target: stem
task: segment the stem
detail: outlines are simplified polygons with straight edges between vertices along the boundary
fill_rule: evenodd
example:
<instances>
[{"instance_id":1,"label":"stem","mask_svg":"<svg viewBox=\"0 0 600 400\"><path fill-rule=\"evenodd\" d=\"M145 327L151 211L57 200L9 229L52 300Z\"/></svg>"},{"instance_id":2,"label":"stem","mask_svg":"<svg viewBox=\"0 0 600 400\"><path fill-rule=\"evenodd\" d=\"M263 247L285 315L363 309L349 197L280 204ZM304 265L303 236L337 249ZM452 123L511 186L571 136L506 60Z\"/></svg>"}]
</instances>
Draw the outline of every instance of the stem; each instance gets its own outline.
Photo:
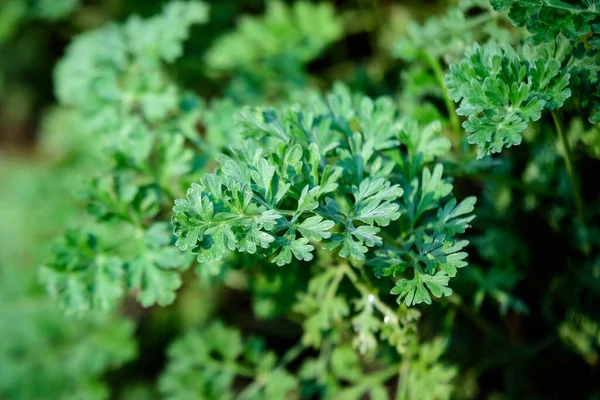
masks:
<instances>
[{"instance_id":1,"label":"stem","mask_svg":"<svg viewBox=\"0 0 600 400\"><path fill-rule=\"evenodd\" d=\"M333 300L337 292L340 283L344 276L345 272L346 271L342 268L344 267L340 267L336 269L334 279L333 279L330 287L325 296L325 301L329 302Z\"/></svg>"},{"instance_id":2,"label":"stem","mask_svg":"<svg viewBox=\"0 0 600 400\"><path fill-rule=\"evenodd\" d=\"M462 133L459 120L454 103L448 96L448 90L445 85L444 71L439 61L428 52L424 50L424 56L434 73L436 79L441 89L442 89L444 101L448 112L450 126L454 133L456 142L459 152L462 152Z\"/></svg>"},{"instance_id":3,"label":"stem","mask_svg":"<svg viewBox=\"0 0 600 400\"><path fill-rule=\"evenodd\" d=\"M284 368L296 359L298 358L298 357L306 348L302 342L300 342L288 350L281 359L279 366L279 368Z\"/></svg>"},{"instance_id":4,"label":"stem","mask_svg":"<svg viewBox=\"0 0 600 400\"><path fill-rule=\"evenodd\" d=\"M483 331L493 336L500 336L492 323L491 323L482 317L477 313L467 304L466 304L458 294L454 293L445 299L447 302L460 310L478 326ZM382 230L379 234L388 242L400 249L402 248L399 243ZM422 274L424 273L420 268L419 263L413 263L414 267L417 271ZM375 296L376 301L379 300L377 296ZM374 303L377 304L377 301Z\"/></svg>"},{"instance_id":5,"label":"stem","mask_svg":"<svg viewBox=\"0 0 600 400\"><path fill-rule=\"evenodd\" d=\"M375 290L373 290L366 285L359 281L358 277L348 264L342 264L341 268L346 276L348 277L355 287L361 294L365 296L372 295L373 304L377 310L385 316L388 316L395 319L395 322L397 322L397 313L380 299L378 295L375 294Z\"/></svg>"},{"instance_id":6,"label":"stem","mask_svg":"<svg viewBox=\"0 0 600 400\"><path fill-rule=\"evenodd\" d=\"M272 372L268 374L258 377L240 393L238 398L243 400L253 398L271 378ZM279 364L274 371L281 369L285 369L286 366L297 358L306 348L302 343L300 343L289 349L286 353L282 358Z\"/></svg>"},{"instance_id":7,"label":"stem","mask_svg":"<svg viewBox=\"0 0 600 400\"><path fill-rule=\"evenodd\" d=\"M468 318L472 320L474 324L487 334L494 337L498 337L500 336L496 328L488 321L482 317L477 313L467 304L463 300L458 294L454 293L447 297L447 302L453 305L465 314Z\"/></svg>"},{"instance_id":8,"label":"stem","mask_svg":"<svg viewBox=\"0 0 600 400\"><path fill-rule=\"evenodd\" d=\"M569 179L572 187L574 199L579 221L582 225L585 222L584 205L578 182L577 174L572 159L572 152L563 128L561 116L557 112L553 111L551 113L559 139L563 148L563 154Z\"/></svg>"},{"instance_id":9,"label":"stem","mask_svg":"<svg viewBox=\"0 0 600 400\"><path fill-rule=\"evenodd\" d=\"M353 386L352 390L358 392L362 395L364 395L364 392L376 386L382 385L393 377L398 375L400 369L398 365L393 365L380 371L370 373L370 374L365 376L357 385Z\"/></svg>"},{"instance_id":10,"label":"stem","mask_svg":"<svg viewBox=\"0 0 600 400\"><path fill-rule=\"evenodd\" d=\"M398 384L395 399L398 400L406 400L408 395L408 380L407 380L410 364L410 363L405 361L401 364L399 373L398 378Z\"/></svg>"}]
</instances>

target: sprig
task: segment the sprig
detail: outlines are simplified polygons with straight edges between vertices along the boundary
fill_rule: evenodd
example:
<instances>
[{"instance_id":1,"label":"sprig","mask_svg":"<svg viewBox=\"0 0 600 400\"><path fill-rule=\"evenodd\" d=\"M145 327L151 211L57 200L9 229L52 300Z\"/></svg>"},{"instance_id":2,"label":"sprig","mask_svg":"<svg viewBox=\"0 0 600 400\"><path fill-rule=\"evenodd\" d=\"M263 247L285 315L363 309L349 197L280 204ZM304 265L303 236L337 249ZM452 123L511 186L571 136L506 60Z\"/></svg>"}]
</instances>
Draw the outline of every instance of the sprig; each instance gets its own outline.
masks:
<instances>
[{"instance_id":1,"label":"sprig","mask_svg":"<svg viewBox=\"0 0 600 400\"><path fill-rule=\"evenodd\" d=\"M413 269L416 278L411 281L401 278L394 292L409 305L432 301L423 289L427 285L436 298L452 293L447 285L450 278L455 276L457 269L465 266L466 253L460 251L468 244L455 236L463 233L471 220L475 198L469 198L460 203L449 196L453 186L442 178L443 168L438 164L432 172L426 165L447 149L447 143L439 136L439 125L429 126L420 136L418 126L399 118L391 102L384 97L375 101L363 96L352 97L344 87L337 87L333 92L310 106L293 106L288 108L247 110L241 115L242 135L248 137L241 148L233 149L231 157L222 156L216 173L206 175L189 189L185 199L176 200L173 221L180 248L195 254L200 262L219 260L230 252L243 252L262 256L281 266L296 260L312 261L316 245L325 250L336 250L339 257L369 263L378 267L377 274L398 277ZM398 219L402 240L398 241L386 232ZM407 154L403 158L397 148L398 144L406 146ZM377 247L386 249L375 257L370 249ZM392 181L387 178L395 169L397 173ZM415 177L418 171L423 171L420 180ZM398 290L409 283L411 288ZM393 159L404 160L395 165Z\"/></svg>"},{"instance_id":2,"label":"sprig","mask_svg":"<svg viewBox=\"0 0 600 400\"><path fill-rule=\"evenodd\" d=\"M451 65L445 80L450 98L461 105L456 112L469 118L462 124L469 134L469 142L478 146L478 157L501 152L504 147L519 145L528 122L540 120L544 108L552 110L562 107L564 103L571 95L570 81L571 75L569 67L563 67L563 63L567 64L569 43L560 38L537 49L525 44L518 52L509 47L493 43L483 47L476 45L468 51L464 59L458 63Z\"/></svg>"},{"instance_id":3,"label":"sprig","mask_svg":"<svg viewBox=\"0 0 600 400\"><path fill-rule=\"evenodd\" d=\"M200 119L199 105L192 96L182 93L165 72L164 63L171 63L182 54L182 45L192 24L206 21L208 8L201 2L173 2L165 7L162 14L144 20L134 15L122 25L109 25L81 35L72 44L56 70L57 95L64 105L74 107L85 124L80 128L101 144L102 154L96 172L82 194L88 215L92 218L57 240L53 252L43 267L41 276L52 296L56 298L67 313L80 316L89 310L107 311L115 307L127 292L135 291L139 302L144 306L171 304L175 298L175 291L182 285L178 272L188 267L190 259L173 247L174 238L159 215L171 207L174 195L179 190L172 177L193 174L195 157L185 142L191 135L190 124L196 125Z\"/></svg>"},{"instance_id":4,"label":"sprig","mask_svg":"<svg viewBox=\"0 0 600 400\"><path fill-rule=\"evenodd\" d=\"M216 322L197 332L193 331L173 343L169 350L169 362L165 373L160 380L159 387L166 399L189 399L196 398L205 399L218 398L223 399L246 398L259 399L284 398L298 387L298 381L293 375L277 364L277 357L273 351L269 351L264 348L264 342L258 338L252 338L243 342L240 332L219 322ZM242 390L234 382L239 377L253 381Z\"/></svg>"},{"instance_id":5,"label":"sprig","mask_svg":"<svg viewBox=\"0 0 600 400\"><path fill-rule=\"evenodd\" d=\"M556 0L529 0L525 1L513 0L491 0L490 2L497 11L509 10L509 17L516 26L525 26L532 34L529 40L534 44L550 42L560 34L571 40L578 40L581 36L591 35L588 42L596 48L600 47L597 29L593 26L600 21L600 3L596 0L587 0L571 2Z\"/></svg>"}]
</instances>

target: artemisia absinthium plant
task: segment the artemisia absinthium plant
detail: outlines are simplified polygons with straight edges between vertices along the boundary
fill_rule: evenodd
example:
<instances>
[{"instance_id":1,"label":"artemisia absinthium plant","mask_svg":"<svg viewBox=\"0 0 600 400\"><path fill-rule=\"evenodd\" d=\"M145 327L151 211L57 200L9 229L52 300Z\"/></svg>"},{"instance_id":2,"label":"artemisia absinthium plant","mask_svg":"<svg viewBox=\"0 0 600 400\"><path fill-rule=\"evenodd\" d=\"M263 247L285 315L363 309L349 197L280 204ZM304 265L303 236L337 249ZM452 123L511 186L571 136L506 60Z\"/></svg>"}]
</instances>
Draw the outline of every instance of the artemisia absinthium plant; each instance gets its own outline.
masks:
<instances>
[{"instance_id":1,"label":"artemisia absinthium plant","mask_svg":"<svg viewBox=\"0 0 600 400\"><path fill-rule=\"evenodd\" d=\"M490 3L496 11L508 11L508 18L517 26L525 26L530 33L525 44L513 45L509 43L492 41L484 45L474 44L466 53L464 59L450 66L445 82L449 97L460 105L457 114L467 117L462 127L469 133L468 142L477 145L478 158L500 152L505 148L521 144L524 132L530 123L540 120L545 115L551 116L564 160L581 229L585 231L585 208L575 164L571 141L581 140L590 153L594 154L598 148L597 125L600 121L599 75L600 71L600 41L598 29L600 18L600 2L594 0L572 1L568 2L539 0L526 2L495 0ZM574 125L580 138L569 139L567 132ZM589 240L583 237L582 247L589 254ZM564 122L565 113L571 118Z\"/></svg>"},{"instance_id":2,"label":"artemisia absinthium plant","mask_svg":"<svg viewBox=\"0 0 600 400\"><path fill-rule=\"evenodd\" d=\"M298 343L283 354L266 348L266 340L244 337L239 330L217 321L181 338L170 347L168 365L159 383L161 394L169 398L240 398L244 399L389 397L435 399L450 398L458 370L441 361L448 339L421 340L417 329L418 305L446 297L489 334L489 324L476 316L462 298L452 294L453 279L467 263L468 242L462 238L474 217L475 197L456 198L447 169L467 177L491 165L475 159L465 147L452 100L460 102L459 115L467 118L463 125L481 157L520 143L530 122L541 121L546 109L555 121L579 210L583 208L562 116L557 111L566 106L582 110L587 120L579 132L589 132L588 122L597 122L597 4L593 1L567 3L550 0L522 1L464 1L437 24L414 25L397 52L412 64L413 96L399 106L389 97L370 99L339 84L322 96L309 91L301 98L291 92L310 81L304 65L342 35L342 25L328 5L299 2L291 7L272 1L265 16L244 19L237 31L219 40L204 59L211 73L236 75L227 91L234 100L215 101L207 109L198 97L177 87L168 67L180 56L191 25L207 21L208 8L200 2L173 2L159 15L145 20L134 16L121 25L109 25L76 38L56 72L57 94L63 104L76 108L84 123L82 129L103 146L99 170L86 191L87 221L55 242L53 254L40 272L47 288L67 313L77 315L115 309L130 292L144 307L173 304L182 285L182 271L194 266L205 284L248 290L257 319L282 318L303 329ZM527 311L524 304L509 293L520 278L511 265L485 274L471 273L478 285L472 302L478 308L486 295L498 302L503 310ZM586 316L561 325L560 335L581 351L595 323ZM500 229L491 229L475 243L483 258L501 265L495 246L500 242L513 243L515 238ZM423 100L432 94L443 101L444 111L422 112ZM525 30L511 31L509 20L533 33L528 44L519 45ZM578 134L593 154L596 143L586 134ZM270 104L264 107L236 107L239 101ZM507 256L519 253L519 246L509 246ZM548 29L549 21L560 21L556 28ZM444 67L452 63L444 80ZM452 309L446 317L452 326Z\"/></svg>"},{"instance_id":3,"label":"artemisia absinthium plant","mask_svg":"<svg viewBox=\"0 0 600 400\"><path fill-rule=\"evenodd\" d=\"M121 25L110 25L78 37L57 69L57 94L64 104L76 107L85 121L85 130L103 145L102 171L93 178L85 194L89 221L56 241L52 258L41 269L43 281L68 314L80 315L94 310L107 311L118 305L125 294L132 291L143 306L172 304L181 283L179 272L193 265L192 253L199 262L200 275L226 275L229 269L242 269L257 285L261 274L271 275L278 270L310 270L285 293L290 305L283 315L297 315L304 331L298 352L309 346L325 349L317 359L307 359L302 369L305 380L314 381L327 396L385 392L383 385L399 373L400 353L413 354L415 364L419 359L415 322L419 313L407 307L451 294L449 282L466 263L466 241L459 238L473 218L474 197L458 201L452 195L452 186L437 160L450 150L450 142L441 136L439 122L421 126L401 116L391 99L353 95L341 84L324 97L315 95L299 104L241 109L231 142L241 143L226 150L194 131L197 123L210 116L193 95L181 91L167 75L165 65L177 59L191 24L205 21L208 9L199 2L173 2L160 15L146 20L134 17ZM186 396L190 391L203 398L222 398L232 395L236 376L257 378L238 395L253 398L297 391L301 380L285 371L272 353L266 353L252 341L244 344L236 331L218 324L173 346L173 360L160 386L167 396ZM441 368L433 392L442 390L455 373ZM169 209L183 187L191 184L185 197L174 202L174 237L169 226ZM188 387L189 374L207 374L195 387ZM206 154L219 154L216 168L202 162ZM361 375L372 368L382 370L364 383ZM311 8L305 3L296 11L301 18ZM387 366L378 361L381 351L390 358ZM228 362L239 363L239 368L227 369ZM378 351L380 340L391 345ZM438 359L444 344L435 345Z\"/></svg>"},{"instance_id":4,"label":"artemisia absinthium plant","mask_svg":"<svg viewBox=\"0 0 600 400\"><path fill-rule=\"evenodd\" d=\"M443 167L434 161L450 149L448 140L440 136L440 125L435 123L425 127L401 118L391 99L381 98L374 101L364 96L353 96L341 85L322 99L313 99L310 105L294 105L289 107L246 109L239 116L244 141L241 146L220 157L217 169L192 185L185 198L175 201L173 222L178 247L194 254L201 264L224 260L230 265L232 254L246 253L270 262L255 261L245 269L254 274L269 268L310 268L311 276L306 289L298 291L293 311L302 315L303 345L316 347L352 345L361 354L376 354L379 337L401 353L414 339L414 321L418 313L405 307L452 294L449 282L466 263L464 249L468 242L459 238L473 218L474 197L458 201L452 196L452 186L443 175ZM372 385L381 385L399 372L397 366ZM354 389L358 395L381 388L364 386L363 390ZM319 367L326 373L328 360L320 360Z\"/></svg>"}]
</instances>

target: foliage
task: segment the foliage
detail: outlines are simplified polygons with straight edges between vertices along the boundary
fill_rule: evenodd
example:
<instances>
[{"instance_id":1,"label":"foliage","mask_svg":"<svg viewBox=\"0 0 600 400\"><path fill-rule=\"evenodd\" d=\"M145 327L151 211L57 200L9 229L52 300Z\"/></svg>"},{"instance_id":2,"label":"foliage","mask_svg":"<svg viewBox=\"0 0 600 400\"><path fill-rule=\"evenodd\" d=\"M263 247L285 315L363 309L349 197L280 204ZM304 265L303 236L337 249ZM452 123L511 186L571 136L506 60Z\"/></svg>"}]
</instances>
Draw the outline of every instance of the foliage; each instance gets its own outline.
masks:
<instances>
[{"instance_id":1,"label":"foliage","mask_svg":"<svg viewBox=\"0 0 600 400\"><path fill-rule=\"evenodd\" d=\"M167 223L152 221L169 202L173 177L193 170L193 153L185 147L185 134L197 120L197 107L193 96L184 94L167 77L160 62L173 62L182 53L182 42L187 36L190 25L206 20L207 8L201 3L174 2L165 7L162 15L145 20L133 16L123 26L111 25L85 34L73 43L66 58L58 65L56 72L57 94L64 104L75 106L86 121L85 130L105 145L104 174L93 177L85 195L88 211L100 224L91 223L69 232L55 243L54 257L41 269L48 289L68 313L81 314L87 310L106 310L114 307L127 289L136 289L138 301L147 306L157 303L166 306L174 301L174 292L182 284L177 272L188 267L188 259L171 246L171 236ZM105 222L119 227L116 232ZM177 20L177 29L172 29L173 22Z\"/></svg>"},{"instance_id":2,"label":"foliage","mask_svg":"<svg viewBox=\"0 0 600 400\"><path fill-rule=\"evenodd\" d=\"M360 95L353 99L344 87L339 87L312 110L291 109L280 111L272 109L248 110L241 116L247 142L230 157L222 157L216 173L206 175L189 189L186 198L175 202L173 222L179 248L195 253L199 262L219 260L229 251L235 250L268 257L279 266L289 264L293 258L311 262L315 243L328 250L339 249L339 257L365 261L370 247L388 245L374 263L380 276L399 275L409 268L414 269L414 278L398 280L394 293L406 298L407 305L432 302L425 286L437 297L451 294L446 283L465 264L466 253L458 252L469 242L456 240L453 236L464 232L470 221L475 199L469 198L458 204L455 198L447 199L453 187L443 180L443 166L437 165L433 171L417 163L404 171L398 168L398 176L394 182L383 178L394 171L393 157L405 164L414 163L421 156L421 163L432 160L440 149L421 150L414 143L420 128L407 122L408 128L404 129L390 100L383 98L374 101ZM401 215L405 213L404 230L395 235L404 237L402 245L382 238L378 233ZM403 161L396 147L401 144L409 148L408 159ZM267 150L259 147L258 140L268 141ZM429 127L430 140L435 138L435 127ZM435 152L425 159L425 151ZM434 208L438 215L429 215ZM408 195L403 197L405 184ZM422 171L422 177L413 176Z\"/></svg>"},{"instance_id":3,"label":"foliage","mask_svg":"<svg viewBox=\"0 0 600 400\"><path fill-rule=\"evenodd\" d=\"M273 352L264 350L264 342L257 338L250 338L243 344L240 332L225 326L218 321L206 327L202 332L193 332L173 343L169 351L170 360L165 373L160 383L161 390L166 398L175 399L251 398L258 399L284 398L297 388L298 383L295 377L276 365L277 357ZM248 384L238 396L234 395L234 383L237 376L256 379Z\"/></svg>"},{"instance_id":4,"label":"foliage","mask_svg":"<svg viewBox=\"0 0 600 400\"><path fill-rule=\"evenodd\" d=\"M120 315L103 315L88 313L80 321L65 319L64 315L54 302L49 302L47 295L37 282L35 266L47 252L46 245L73 216L73 210L77 205L70 191L76 184L79 172L89 169L94 150L88 148L89 143L72 139L74 115L66 110L56 109L50 112L44 122L38 152L43 155L43 161L25 163L8 154L2 154L0 165L0 180L6 192L0 199L0 265L0 319L3 340L0 346L0 396L5 398L36 399L43 397L62 399L73 398L100 399L109 397L110 388L103 378L106 373L135 358L137 346L133 338L135 322ZM57 124L62 128L57 133L51 127Z\"/></svg>"},{"instance_id":5,"label":"foliage","mask_svg":"<svg viewBox=\"0 0 600 400\"><path fill-rule=\"evenodd\" d=\"M595 1L511 1L463 0L435 13L421 2L174 1L139 3L16 2L0 12L0 19L21 8L1 39L9 50L34 21L45 20L40 31L57 30L61 39L47 39L57 48L74 34L53 72L57 104L45 112L35 144L26 151L0 153L0 176L6 195L0 198L0 319L4 335L0 350L0 398L340 399L593 398L598 395L593 373L598 364L600 269L600 201L594 182L599 160L598 5ZM391 46L378 46L389 25L407 26ZM11 105L14 115L31 115ZM19 86L7 82L9 95Z\"/></svg>"},{"instance_id":6,"label":"foliage","mask_svg":"<svg viewBox=\"0 0 600 400\"><path fill-rule=\"evenodd\" d=\"M3 5L0 11L0 43L8 39L23 21L31 18L36 19L58 20L66 16L74 10L79 5L79 0L39 0L28 2L17 0L7 0Z\"/></svg>"},{"instance_id":7,"label":"foliage","mask_svg":"<svg viewBox=\"0 0 600 400\"><path fill-rule=\"evenodd\" d=\"M463 126L469 134L469 143L478 145L479 157L500 152L505 147L519 145L528 122L540 120L543 109L556 110L561 109L572 95L582 95L587 99L578 101L579 108L588 107L592 109L586 112L591 123L597 122L597 107L594 93L598 80L598 53L596 49L588 49L578 39L587 32L579 32L583 27L571 20L575 15L587 20L586 13L574 6L560 2L540 2L533 4L514 5L509 14L514 21L538 21L541 25L545 19L560 30L551 35L550 30L533 23L529 28L534 35L530 37L532 43L546 42L537 46L524 45L516 50L511 46L493 43L482 47L476 44L466 53L464 59L451 66L445 82L451 99L460 104L457 113L468 117ZM548 10L556 11L556 8L569 14L565 21L558 22ZM502 9L515 2L495 2L496 7ZM588 2L592 16L596 6L594 2ZM534 16L537 11L541 15Z\"/></svg>"},{"instance_id":8,"label":"foliage","mask_svg":"<svg viewBox=\"0 0 600 400\"><path fill-rule=\"evenodd\" d=\"M304 65L318 57L327 46L341 37L343 32L342 24L331 4L327 3L312 4L306 1L299 1L290 6L279 0L272 0L267 2L265 13L260 17L244 16L240 19L236 30L217 39L207 51L205 59L209 72L218 75L233 74L234 78L231 84L231 94L244 100L252 99L251 93L257 91L264 96L274 92L300 87L306 83L306 73ZM285 76L284 80L280 82L280 76Z\"/></svg>"},{"instance_id":9,"label":"foliage","mask_svg":"<svg viewBox=\"0 0 600 400\"><path fill-rule=\"evenodd\" d=\"M33 288L31 276L14 274L2 274L3 285L1 292L2 307L0 311L4 340L0 346L0 356L2 376L0 380L0 393L8 398L33 399L48 396L54 398L106 398L110 390L102 381L102 376L107 370L114 369L135 357L135 343L132 338L134 326L132 321L116 316L87 315L83 321L67 321L53 303L49 303L44 293L29 288ZM30 289L24 291L15 291L13 286ZM35 376L35 385L31 384L31 376Z\"/></svg>"},{"instance_id":10,"label":"foliage","mask_svg":"<svg viewBox=\"0 0 600 400\"><path fill-rule=\"evenodd\" d=\"M462 126L470 133L469 142L478 145L479 157L499 152L505 147L521 144L521 134L527 126L527 122L540 120L543 108L552 110L560 108L571 95L569 87L570 74L568 69L561 70L561 65L568 52L568 44L557 38L557 42L536 51L526 45L517 55L510 49L504 49L498 45L492 44L482 48L476 45L466 55L466 59L451 67L446 82L449 92L449 98L461 104L456 113L470 117Z\"/></svg>"},{"instance_id":11,"label":"foliage","mask_svg":"<svg viewBox=\"0 0 600 400\"><path fill-rule=\"evenodd\" d=\"M600 14L600 3L596 0L570 1L537 0L524 2L515 0L492 0L491 5L498 11L509 10L509 17L516 26L525 26L532 34L530 39L532 43L537 44L551 41L560 34L564 35L570 39L575 40L592 33L589 43L597 49L599 44L597 34L597 29L593 26L598 23Z\"/></svg>"}]
</instances>

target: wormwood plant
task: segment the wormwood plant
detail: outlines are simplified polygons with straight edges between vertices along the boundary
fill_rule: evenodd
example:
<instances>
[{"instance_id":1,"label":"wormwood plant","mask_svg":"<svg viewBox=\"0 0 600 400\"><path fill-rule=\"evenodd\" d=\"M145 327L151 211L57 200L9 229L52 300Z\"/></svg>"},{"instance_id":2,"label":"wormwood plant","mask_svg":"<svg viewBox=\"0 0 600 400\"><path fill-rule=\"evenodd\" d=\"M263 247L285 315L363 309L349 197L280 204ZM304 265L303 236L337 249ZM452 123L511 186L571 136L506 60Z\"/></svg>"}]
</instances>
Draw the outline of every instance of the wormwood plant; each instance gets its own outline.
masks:
<instances>
[{"instance_id":1,"label":"wormwood plant","mask_svg":"<svg viewBox=\"0 0 600 400\"><path fill-rule=\"evenodd\" d=\"M70 231L54 244L53 256L41 269L42 280L67 313L79 315L92 310L106 311L118 304L125 293L131 290L143 306L172 304L181 285L180 271L189 268L195 255L201 275L226 275L230 269L241 269L255 282L279 269L311 269L296 280L282 315L297 315L304 330L300 347L334 346L337 357L329 359L330 350L307 365L306 380L319 380L339 356L356 365L354 373L339 365L333 375L354 382L351 388L320 384L328 394L341 391L352 397L368 392L382 393L384 384L398 373L396 366L365 382L359 379L362 364L354 353L377 355L378 335L392 346L391 361L398 364L398 353L414 347L417 312L405 308L453 293L448 283L466 263L465 241L458 238L470 224L475 198L457 201L437 159L449 151L449 141L440 136L440 124L421 125L401 117L391 99L353 95L341 85L324 97L316 96L304 104L241 110L237 140L242 142L217 157L217 167L201 164L202 153L216 154L210 136L200 137L194 127L207 116L193 95L183 93L168 79L162 66L179 56L189 24L205 20L207 11L201 3L173 3L168 5L161 15L144 21L134 17L121 26L112 25L79 37L57 69L57 94L64 104L76 106L86 123L86 131L104 143L103 172L92 179L84 195L91 221ZM298 388L300 382L274 361L262 362L275 354L245 355L239 370L221 376L224 360L236 361L245 353L239 335L223 325L214 325L199 337L192 336L173 347L173 362L160 386L167 395L185 396L190 392L213 399L232 393L235 375L256 378L239 396L268 396L278 393L277 398ZM199 368L198 374L207 374L207 381L194 388L183 385L190 368ZM176 243L168 228L169 210L173 206ZM211 345L222 355L211 370ZM187 182L193 182L183 199L174 199ZM444 385L450 376L441 370L435 384ZM298 8L301 15L311 8L306 3ZM216 373L219 384L206 386ZM176 19L178 30L171 29Z\"/></svg>"},{"instance_id":2,"label":"wormwood plant","mask_svg":"<svg viewBox=\"0 0 600 400\"><path fill-rule=\"evenodd\" d=\"M0 11L0 21L2 21L2 25L0 28L0 42L2 42L12 35L19 25L23 22L29 19L40 19L57 20L67 15L75 9L80 1L76 0L60 0L56 1L46 0L37 0L28 2L15 0L8 0L3 3L3 7Z\"/></svg>"},{"instance_id":3,"label":"wormwood plant","mask_svg":"<svg viewBox=\"0 0 600 400\"><path fill-rule=\"evenodd\" d=\"M177 185L172 177L193 172L193 152L185 147L185 134L196 124L194 97L187 98L168 78L162 68L163 62L171 62L181 55L183 41L187 36L190 25L206 20L207 10L203 4L175 2L166 7L162 15L146 20L132 16L123 26L111 25L85 34L73 43L66 58L57 67L57 95L66 105L76 105L86 123L85 129L104 143L104 173L93 178L84 196L88 201L88 213L96 218L97 223L75 228L56 242L53 259L41 270L49 289L60 301L66 312L80 314L88 309L108 310L123 296L125 280L129 288L135 288L140 302L147 306L157 303L164 305L171 303L175 297L174 292L181 284L177 271L188 266L188 259L170 244L171 236L168 224L155 218L167 207Z\"/></svg>"},{"instance_id":4,"label":"wormwood plant","mask_svg":"<svg viewBox=\"0 0 600 400\"><path fill-rule=\"evenodd\" d=\"M387 399L440 399L477 397L477 383L502 370L506 377L481 390L487 396L505 392L505 398L545 397L520 374L550 345L552 355L567 351L591 366L598 360L598 198L582 174L597 167L598 146L598 3L594 1L461 1L444 14L410 26L393 51L403 62L402 86L381 88L394 96L368 96L341 83L322 82L331 89L313 88L315 66L306 66L346 37L339 13L328 3L267 1L264 16L243 16L234 30L215 40L202 58L202 70L222 83L224 96L205 101L203 88L182 88L176 77L187 39L201 34L212 13L206 4L196 1L172 1L157 15L107 24L76 37L55 69L55 91L71 129L84 144L86 165L77 172L83 179L75 194L81 205L64 234L55 240L39 271L40 281L68 318L62 325L53 304L42 304L34 291L36 316L20 322L19 313L0 310L0 320L10 324L9 336L24 338L0 348L0 356L13 375L0 374L0 395L34 398L39 395L16 384L41 365L68 362L63 373L43 379L60 397L72 381L81 398L108 397L100 375L129 361L116 375L152 363L157 384L135 387L144 398L203 399ZM39 343L63 345L70 350L37 357ZM523 332L527 312L542 328ZM44 328L52 328L54 341L40 341ZM28 362L18 369L21 354ZM531 237L539 235L543 250Z\"/></svg>"},{"instance_id":5,"label":"wormwood plant","mask_svg":"<svg viewBox=\"0 0 600 400\"><path fill-rule=\"evenodd\" d=\"M322 2L317 4L311 4L307 2L297 2L290 6L280 1L268 1L263 16L242 16L235 31L219 37L205 54L206 68L209 74L217 77L230 76L234 77L228 85L229 95L243 102L259 102L266 98L278 96L286 92L304 87L309 81L306 64L318 57L331 43L341 38L343 31L342 23L331 4Z\"/></svg>"},{"instance_id":6,"label":"wormwood plant","mask_svg":"<svg viewBox=\"0 0 600 400\"><path fill-rule=\"evenodd\" d=\"M107 398L112 390L102 378L106 373L135 358L137 353L137 346L133 337L135 322L123 316L90 312L78 319L65 319L64 314L39 286L33 266L43 260L46 245L73 217L73 211L78 206L73 190L76 186L81 172L97 167L91 143L80 135L73 113L69 110L55 109L46 116L36 151L40 156L34 163L24 166L24 161L9 153L2 152L0 164L0 179L5 190L0 200L0 302L0 322L3 340L0 347L0 392L3 397L23 399L72 397L95 399ZM35 384L30 383L35 376Z\"/></svg>"}]
</instances>

